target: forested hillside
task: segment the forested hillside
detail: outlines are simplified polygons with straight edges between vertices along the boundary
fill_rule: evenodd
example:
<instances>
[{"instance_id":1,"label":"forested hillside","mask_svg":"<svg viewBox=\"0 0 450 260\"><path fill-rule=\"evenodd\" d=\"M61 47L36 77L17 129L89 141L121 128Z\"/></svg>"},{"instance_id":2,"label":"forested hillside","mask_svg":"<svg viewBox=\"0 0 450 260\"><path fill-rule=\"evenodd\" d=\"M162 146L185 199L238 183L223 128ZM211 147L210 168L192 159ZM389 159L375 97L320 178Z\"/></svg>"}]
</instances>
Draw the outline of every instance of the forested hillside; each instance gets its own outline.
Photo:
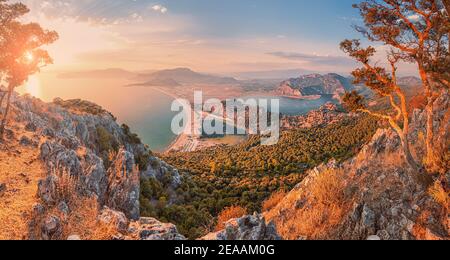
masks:
<instances>
[{"instance_id":1,"label":"forested hillside","mask_svg":"<svg viewBox=\"0 0 450 260\"><path fill-rule=\"evenodd\" d=\"M252 136L246 142L236 146L215 148L191 153L175 153L163 156L163 159L186 175L184 182L177 191L178 197L177 201L167 201L169 196L159 184L152 181L143 181L141 189L141 214L151 216L176 224L180 231L190 237L195 238L207 232L215 223L214 218L225 208L231 206L243 206L249 213L260 211L262 202L266 199L275 191L291 189L303 179L305 171L333 158L343 160L352 157L372 136L378 127L378 121L369 116L355 117L350 117L334 124L306 129L300 129L283 132L279 144L272 146L260 146L259 136ZM159 198L159 203L151 203L154 197Z\"/></svg>"}]
</instances>

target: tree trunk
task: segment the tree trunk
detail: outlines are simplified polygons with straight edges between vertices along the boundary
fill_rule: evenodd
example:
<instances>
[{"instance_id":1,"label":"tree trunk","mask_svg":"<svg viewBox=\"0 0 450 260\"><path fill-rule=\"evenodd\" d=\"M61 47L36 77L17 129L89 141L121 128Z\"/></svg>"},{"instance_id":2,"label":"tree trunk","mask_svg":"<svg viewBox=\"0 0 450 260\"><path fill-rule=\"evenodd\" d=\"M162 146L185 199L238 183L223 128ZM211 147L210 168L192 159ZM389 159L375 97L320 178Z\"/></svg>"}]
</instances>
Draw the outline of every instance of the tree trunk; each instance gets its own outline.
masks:
<instances>
[{"instance_id":1,"label":"tree trunk","mask_svg":"<svg viewBox=\"0 0 450 260\"><path fill-rule=\"evenodd\" d=\"M10 107L10 103L13 90L13 89L10 88L8 91L7 95L6 106L5 112L3 116L0 128L0 141L3 141L4 139L5 125L6 127L7 118L9 111Z\"/></svg>"},{"instance_id":2,"label":"tree trunk","mask_svg":"<svg viewBox=\"0 0 450 260\"><path fill-rule=\"evenodd\" d=\"M416 162L411 153L410 148L408 136L403 133L399 133L399 134L401 141L402 148L406 161L413 169L417 171L420 167L419 166Z\"/></svg>"},{"instance_id":3,"label":"tree trunk","mask_svg":"<svg viewBox=\"0 0 450 260\"><path fill-rule=\"evenodd\" d=\"M3 103L4 98L6 94L6 92L4 92L0 91L0 113L1 115L1 110Z\"/></svg>"},{"instance_id":4,"label":"tree trunk","mask_svg":"<svg viewBox=\"0 0 450 260\"><path fill-rule=\"evenodd\" d=\"M426 158L426 162L429 167L433 168L434 163L435 159L434 150L434 144L433 146L434 140L434 130L433 109L433 102L431 97L430 100L427 105L426 108L427 121L426 124L427 131L426 138L426 147L427 153Z\"/></svg>"},{"instance_id":5,"label":"tree trunk","mask_svg":"<svg viewBox=\"0 0 450 260\"><path fill-rule=\"evenodd\" d=\"M435 99L431 85L428 79L428 75L426 73L424 68L420 62L419 64L419 73L425 89L425 95L427 99L427 104L425 110L427 116L426 129L426 154L425 163L429 171L435 171L435 162L434 139L434 110L433 108Z\"/></svg>"}]
</instances>

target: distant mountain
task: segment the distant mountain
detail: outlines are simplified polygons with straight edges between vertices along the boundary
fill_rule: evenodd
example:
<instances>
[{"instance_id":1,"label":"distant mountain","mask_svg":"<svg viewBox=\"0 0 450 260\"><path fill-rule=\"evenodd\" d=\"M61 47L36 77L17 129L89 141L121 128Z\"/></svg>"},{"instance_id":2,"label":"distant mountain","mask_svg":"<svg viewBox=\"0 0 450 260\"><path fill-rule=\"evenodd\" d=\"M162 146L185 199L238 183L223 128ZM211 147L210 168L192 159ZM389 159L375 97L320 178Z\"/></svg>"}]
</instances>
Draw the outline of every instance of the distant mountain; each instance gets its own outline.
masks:
<instances>
[{"instance_id":1,"label":"distant mountain","mask_svg":"<svg viewBox=\"0 0 450 260\"><path fill-rule=\"evenodd\" d=\"M423 90L422 83L421 79L411 76L407 76L409 77L402 77L398 78L398 84L404 92L407 98L409 99L422 94ZM378 98L378 97L375 92L368 88L363 85L359 86L358 87L358 91L366 97L366 98L370 99L374 99Z\"/></svg>"},{"instance_id":2,"label":"distant mountain","mask_svg":"<svg viewBox=\"0 0 450 260\"><path fill-rule=\"evenodd\" d=\"M67 72L61 73L57 76L60 78L67 79L88 78L92 79L97 78L102 78L100 79L109 78L117 78L130 79L135 77L137 75L134 73L123 69L115 68L109 68L111 69L97 70L84 71L72 72Z\"/></svg>"},{"instance_id":3,"label":"distant mountain","mask_svg":"<svg viewBox=\"0 0 450 260\"><path fill-rule=\"evenodd\" d=\"M161 86L173 86L193 84L212 84L216 85L227 84L237 84L240 82L234 78L228 77L223 77L205 74L195 72L190 69L186 68L177 68L175 69L163 70L147 74L138 74L137 79L144 83L138 85Z\"/></svg>"},{"instance_id":4,"label":"distant mountain","mask_svg":"<svg viewBox=\"0 0 450 260\"><path fill-rule=\"evenodd\" d=\"M150 86L169 87L174 87L181 86L181 84L171 78L153 78L149 80L142 83L131 84L131 86Z\"/></svg>"},{"instance_id":5,"label":"distant mountain","mask_svg":"<svg viewBox=\"0 0 450 260\"><path fill-rule=\"evenodd\" d=\"M402 77L398 79L398 84L402 86L417 86L422 85L422 83L421 79L413 76L410 76L406 77Z\"/></svg>"},{"instance_id":6,"label":"distant mountain","mask_svg":"<svg viewBox=\"0 0 450 260\"><path fill-rule=\"evenodd\" d=\"M300 97L304 96L327 95L339 95L343 94L347 91L353 90L354 87L349 78L346 78L337 74L331 73L326 75L316 74L311 74L303 76L296 78L292 78L281 83L276 91L280 95Z\"/></svg>"},{"instance_id":7,"label":"distant mountain","mask_svg":"<svg viewBox=\"0 0 450 260\"><path fill-rule=\"evenodd\" d=\"M254 71L242 72L232 73L232 75L240 79L245 79L243 80L252 79L280 79L293 78L298 76L299 75L304 75L313 73L314 72L308 70L302 69L290 69L286 70L274 70L258 71Z\"/></svg>"}]
</instances>

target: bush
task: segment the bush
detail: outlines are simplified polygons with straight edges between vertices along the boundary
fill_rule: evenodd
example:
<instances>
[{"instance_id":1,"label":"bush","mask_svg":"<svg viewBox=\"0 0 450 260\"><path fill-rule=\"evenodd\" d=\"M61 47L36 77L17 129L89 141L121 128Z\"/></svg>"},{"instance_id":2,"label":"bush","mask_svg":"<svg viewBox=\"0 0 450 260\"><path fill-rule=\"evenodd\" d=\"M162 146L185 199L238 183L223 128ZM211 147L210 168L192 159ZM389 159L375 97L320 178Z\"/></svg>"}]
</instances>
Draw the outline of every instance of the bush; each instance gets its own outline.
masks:
<instances>
[{"instance_id":1,"label":"bush","mask_svg":"<svg viewBox=\"0 0 450 260\"><path fill-rule=\"evenodd\" d=\"M140 170L144 171L147 170L148 167L150 162L150 154L138 154L136 155L135 156L135 162Z\"/></svg>"},{"instance_id":2,"label":"bush","mask_svg":"<svg viewBox=\"0 0 450 260\"><path fill-rule=\"evenodd\" d=\"M138 135L134 133L132 133L129 126L125 124L121 124L123 125L121 126L124 134L126 136L127 142L131 143L132 144L140 144L142 143Z\"/></svg>"},{"instance_id":3,"label":"bush","mask_svg":"<svg viewBox=\"0 0 450 260\"><path fill-rule=\"evenodd\" d=\"M97 130L97 134L98 140L99 149L100 153L104 153L104 152L108 153L113 150L113 137L104 127L100 126L98 126L96 130Z\"/></svg>"},{"instance_id":4,"label":"bush","mask_svg":"<svg viewBox=\"0 0 450 260\"><path fill-rule=\"evenodd\" d=\"M225 224L230 220L235 218L239 218L247 214L247 209L244 208L239 206L233 206L225 208L220 214L219 214L217 222L217 227L216 225L215 231L219 231L225 229Z\"/></svg>"}]
</instances>

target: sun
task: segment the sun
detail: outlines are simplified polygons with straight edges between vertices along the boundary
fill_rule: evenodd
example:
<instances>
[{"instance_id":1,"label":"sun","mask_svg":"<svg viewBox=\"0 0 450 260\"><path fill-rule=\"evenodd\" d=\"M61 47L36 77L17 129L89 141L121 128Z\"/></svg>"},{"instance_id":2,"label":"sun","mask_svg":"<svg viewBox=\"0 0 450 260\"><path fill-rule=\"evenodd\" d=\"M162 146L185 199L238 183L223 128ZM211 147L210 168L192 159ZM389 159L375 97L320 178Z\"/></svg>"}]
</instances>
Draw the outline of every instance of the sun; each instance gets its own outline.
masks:
<instances>
[{"instance_id":1,"label":"sun","mask_svg":"<svg viewBox=\"0 0 450 260\"><path fill-rule=\"evenodd\" d=\"M34 55L30 52L26 52L25 54L25 58L28 62L32 62L34 59Z\"/></svg>"}]
</instances>

